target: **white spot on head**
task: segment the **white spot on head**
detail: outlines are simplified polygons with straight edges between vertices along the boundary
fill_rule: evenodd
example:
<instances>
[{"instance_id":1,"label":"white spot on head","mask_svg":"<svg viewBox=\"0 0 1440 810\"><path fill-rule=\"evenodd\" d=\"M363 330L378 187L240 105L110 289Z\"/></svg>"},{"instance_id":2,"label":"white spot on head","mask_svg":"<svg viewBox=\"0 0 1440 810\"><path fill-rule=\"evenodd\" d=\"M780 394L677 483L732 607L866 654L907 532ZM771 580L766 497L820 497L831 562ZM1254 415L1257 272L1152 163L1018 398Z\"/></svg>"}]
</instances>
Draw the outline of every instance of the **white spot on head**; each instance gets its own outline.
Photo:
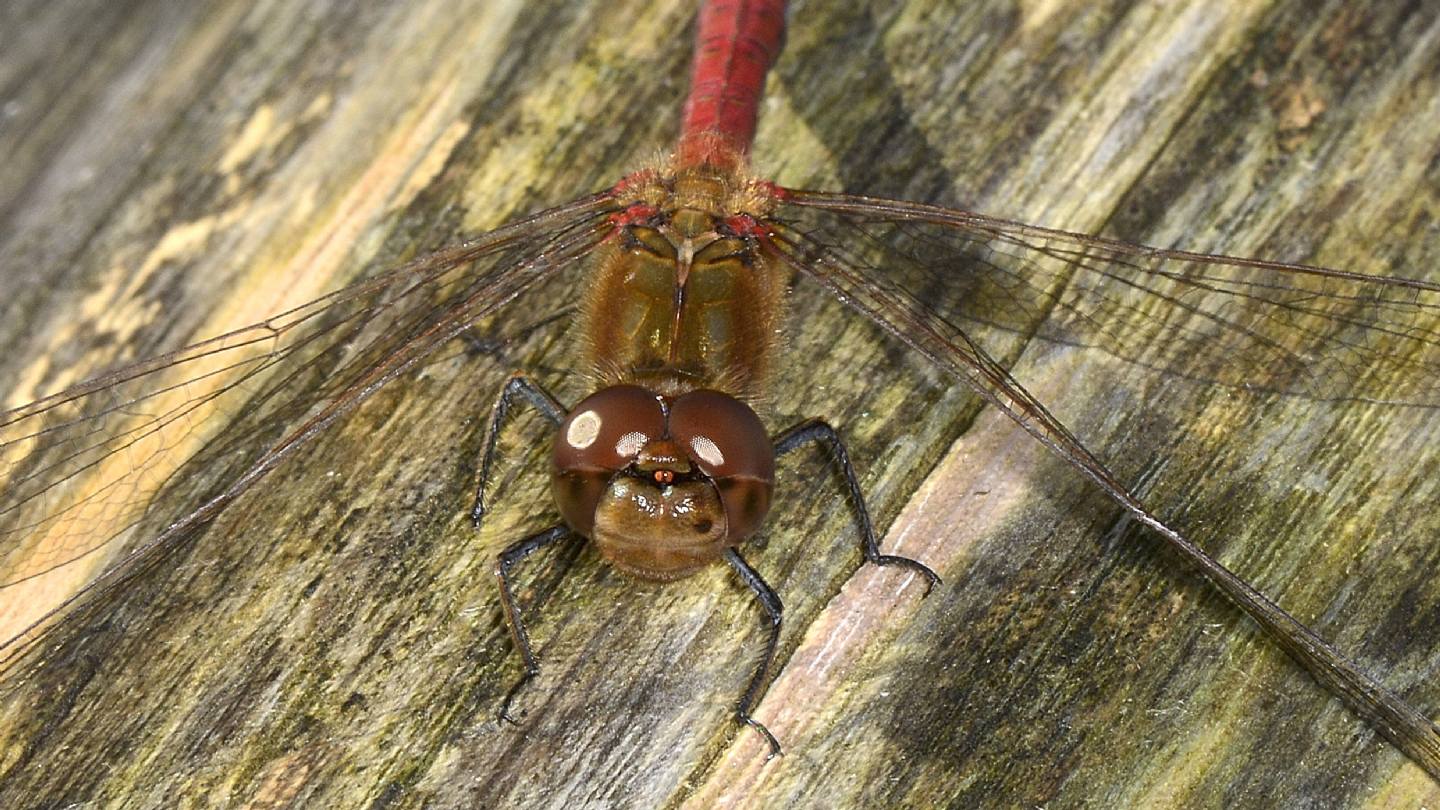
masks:
<instances>
[{"instance_id":1,"label":"white spot on head","mask_svg":"<svg viewBox=\"0 0 1440 810\"><path fill-rule=\"evenodd\" d=\"M572 419L566 431L565 440L572 447L576 449L583 449L587 448L596 441L602 422L601 418L595 410L587 410Z\"/></svg>"},{"instance_id":2,"label":"white spot on head","mask_svg":"<svg viewBox=\"0 0 1440 810\"><path fill-rule=\"evenodd\" d=\"M691 440L691 449L696 457L714 467L722 466L725 461L724 455L714 441L705 436L697 436Z\"/></svg>"},{"instance_id":3,"label":"white spot on head","mask_svg":"<svg viewBox=\"0 0 1440 810\"><path fill-rule=\"evenodd\" d=\"M618 455L623 458L629 458L637 455L648 441L648 436L638 431L633 431L623 435L616 443L615 450Z\"/></svg>"}]
</instances>

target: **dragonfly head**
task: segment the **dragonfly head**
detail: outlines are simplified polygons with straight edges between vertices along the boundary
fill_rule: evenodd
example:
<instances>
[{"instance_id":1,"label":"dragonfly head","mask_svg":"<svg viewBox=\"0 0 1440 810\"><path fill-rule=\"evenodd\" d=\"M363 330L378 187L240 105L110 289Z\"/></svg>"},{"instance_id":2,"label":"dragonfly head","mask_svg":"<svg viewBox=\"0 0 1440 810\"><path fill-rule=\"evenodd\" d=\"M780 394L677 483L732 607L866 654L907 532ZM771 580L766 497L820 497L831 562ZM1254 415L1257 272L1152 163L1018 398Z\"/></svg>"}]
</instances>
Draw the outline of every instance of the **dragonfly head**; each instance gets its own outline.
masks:
<instances>
[{"instance_id":1,"label":"dragonfly head","mask_svg":"<svg viewBox=\"0 0 1440 810\"><path fill-rule=\"evenodd\" d=\"M568 526L593 540L602 556L622 570L649 579L674 579L694 572L756 532L770 507L774 476L773 446L753 409L729 395L703 388L667 398L634 384L607 387L580 402L561 424L552 453L552 493Z\"/></svg>"}]
</instances>

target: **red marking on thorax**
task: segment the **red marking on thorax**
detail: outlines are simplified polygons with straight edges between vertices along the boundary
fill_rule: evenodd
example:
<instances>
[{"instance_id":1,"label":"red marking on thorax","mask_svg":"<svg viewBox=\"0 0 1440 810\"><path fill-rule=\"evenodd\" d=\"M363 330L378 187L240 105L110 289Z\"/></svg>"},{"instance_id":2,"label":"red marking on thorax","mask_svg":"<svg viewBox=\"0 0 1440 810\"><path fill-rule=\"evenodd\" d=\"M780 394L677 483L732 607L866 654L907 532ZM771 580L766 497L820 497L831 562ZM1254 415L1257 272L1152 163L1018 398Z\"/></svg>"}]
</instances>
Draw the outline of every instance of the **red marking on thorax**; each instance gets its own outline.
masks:
<instances>
[{"instance_id":1,"label":"red marking on thorax","mask_svg":"<svg viewBox=\"0 0 1440 810\"><path fill-rule=\"evenodd\" d=\"M761 191L769 197L778 202L782 202L788 199L790 195L789 190L769 180L752 180L753 186Z\"/></svg>"},{"instance_id":2,"label":"red marking on thorax","mask_svg":"<svg viewBox=\"0 0 1440 810\"><path fill-rule=\"evenodd\" d=\"M637 202L627 206L624 210L609 215L608 222L613 226L613 230L605 237L605 241L617 240L626 229L633 225L649 221L659 213L659 209L652 205Z\"/></svg>"},{"instance_id":3,"label":"red marking on thorax","mask_svg":"<svg viewBox=\"0 0 1440 810\"><path fill-rule=\"evenodd\" d=\"M609 222L619 228L649 221L659 214L659 208L649 204L637 202L627 206L624 210L610 215Z\"/></svg>"},{"instance_id":4,"label":"red marking on thorax","mask_svg":"<svg viewBox=\"0 0 1440 810\"><path fill-rule=\"evenodd\" d=\"M761 225L749 214L742 213L728 217L725 221L726 227L737 236L747 237L768 235L768 229Z\"/></svg>"},{"instance_id":5,"label":"red marking on thorax","mask_svg":"<svg viewBox=\"0 0 1440 810\"><path fill-rule=\"evenodd\" d=\"M728 217L725 221L726 227L734 234L739 237L752 239L764 245L771 245L771 240L774 235L774 230L770 224L763 220L757 220L749 214L742 213Z\"/></svg>"},{"instance_id":6,"label":"red marking on thorax","mask_svg":"<svg viewBox=\"0 0 1440 810\"><path fill-rule=\"evenodd\" d=\"M647 168L622 177L611 189L611 194L615 196L626 196L635 189L647 186L655 182L660 174L655 169Z\"/></svg>"}]
</instances>

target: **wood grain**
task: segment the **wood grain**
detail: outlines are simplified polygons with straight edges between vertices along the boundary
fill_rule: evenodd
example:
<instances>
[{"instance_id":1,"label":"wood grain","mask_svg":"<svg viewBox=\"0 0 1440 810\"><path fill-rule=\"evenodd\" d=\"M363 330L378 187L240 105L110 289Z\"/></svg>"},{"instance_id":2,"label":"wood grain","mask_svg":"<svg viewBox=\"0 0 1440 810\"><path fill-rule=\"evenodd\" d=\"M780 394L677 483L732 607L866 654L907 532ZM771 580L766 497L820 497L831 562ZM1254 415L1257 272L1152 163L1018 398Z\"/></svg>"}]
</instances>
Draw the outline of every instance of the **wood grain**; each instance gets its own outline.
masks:
<instances>
[{"instance_id":1,"label":"wood grain","mask_svg":"<svg viewBox=\"0 0 1440 810\"><path fill-rule=\"evenodd\" d=\"M125 806L834 807L1407 807L1440 804L1440 787L1347 711L1092 488L1010 424L819 291L800 286L769 418L775 428L817 414L844 430L890 549L928 561L947 582L926 600L904 573L862 568L845 500L818 453L786 460L771 530L747 556L786 601L781 669L759 712L788 753L765 764L761 740L728 720L761 643L758 607L721 567L669 586L629 582L579 546L537 559L522 571L523 599L545 671L520 697L521 727L497 724L493 711L520 668L502 624L489 566L501 546L551 522L538 419L507 433L500 508L478 536L464 519L488 405L512 367L529 368L571 402L585 393L562 313L573 296L573 275L528 295L480 332L501 342L487 354L455 346L369 403L113 604L69 626L26 680L4 689L0 804ZM242 324L429 249L607 185L666 146L677 126L694 8L683 2L113 3L11 3L0 14L0 279L1 394L14 406L105 368ZM1144 242L1436 279L1440 28L1414 5L1281 2L796 3L754 152L756 169L782 183L923 200ZM1440 422L1431 410L1279 397L1249 401L1078 348L1001 346L1016 374L1164 516L1432 716L1440 715L1440 583L1436 583Z\"/></svg>"}]
</instances>

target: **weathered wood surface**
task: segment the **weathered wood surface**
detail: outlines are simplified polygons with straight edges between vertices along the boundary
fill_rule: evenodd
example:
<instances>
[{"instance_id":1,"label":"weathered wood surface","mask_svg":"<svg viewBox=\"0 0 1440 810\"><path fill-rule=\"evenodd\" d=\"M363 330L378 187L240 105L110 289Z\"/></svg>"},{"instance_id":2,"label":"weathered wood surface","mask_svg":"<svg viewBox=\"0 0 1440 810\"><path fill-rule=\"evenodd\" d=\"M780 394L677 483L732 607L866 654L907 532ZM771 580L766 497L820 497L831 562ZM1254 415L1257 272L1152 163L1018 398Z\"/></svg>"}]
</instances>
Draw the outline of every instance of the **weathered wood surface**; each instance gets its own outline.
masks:
<instances>
[{"instance_id":1,"label":"weathered wood surface","mask_svg":"<svg viewBox=\"0 0 1440 810\"><path fill-rule=\"evenodd\" d=\"M666 586L630 583L585 551L562 551L529 564L523 597L546 671L520 698L521 727L497 725L493 710L519 670L498 611L489 562L504 543L550 521L536 420L510 434L501 508L477 537L464 518L484 413L511 366L529 367L571 399L583 393L564 328L526 329L562 307L568 289L551 284L484 331L511 340L487 357L456 348L384 393L106 609L68 629L40 668L4 694L0 806L899 806L1408 807L1440 804L1440 788L1309 679L1236 611L1121 518L1118 509L1011 425L815 289L799 288L773 421L823 414L845 430L888 547L928 561L947 581L926 601L904 573L860 569L846 504L817 456L787 460L769 539L749 556L787 603L781 671L757 714L786 744L787 756L765 764L761 740L728 720L760 644L758 609L724 569ZM606 185L665 145L676 130L693 9L685 2L170 3L12 2L0 13L0 169L1 387L12 406L108 366L251 321L391 262ZM1440 28L1418 5L1291 2L796 4L754 153L757 169L783 183L925 200L1141 241L1436 278ZM1435 579L1440 422L1432 411L1275 398L1238 423L1222 395L1094 353L1039 345L1020 353L1013 370L1165 516L1432 716L1440 712L1440 582Z\"/></svg>"}]
</instances>

